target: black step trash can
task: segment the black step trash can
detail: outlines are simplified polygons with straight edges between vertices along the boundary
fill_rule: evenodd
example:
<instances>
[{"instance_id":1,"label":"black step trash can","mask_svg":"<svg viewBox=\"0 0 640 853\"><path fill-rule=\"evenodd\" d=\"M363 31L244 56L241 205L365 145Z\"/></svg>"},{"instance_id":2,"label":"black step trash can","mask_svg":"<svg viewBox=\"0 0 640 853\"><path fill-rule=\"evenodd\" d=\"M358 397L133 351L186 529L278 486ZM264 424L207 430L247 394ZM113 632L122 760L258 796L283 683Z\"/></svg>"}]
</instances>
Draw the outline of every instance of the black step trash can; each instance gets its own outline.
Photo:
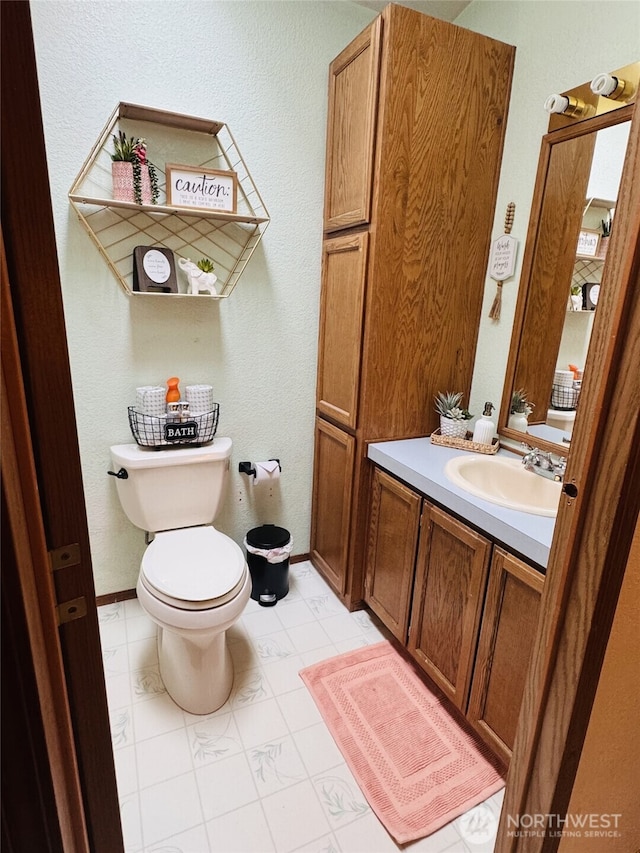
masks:
<instances>
[{"instance_id":1,"label":"black step trash can","mask_svg":"<svg viewBox=\"0 0 640 853\"><path fill-rule=\"evenodd\" d=\"M292 548L292 540L289 532L284 528L271 524L266 524L248 531L244 543L247 554L247 561L252 580L252 589L251 598L263 606L273 606L282 598L286 596L289 590L289 558Z\"/></svg>"}]
</instances>

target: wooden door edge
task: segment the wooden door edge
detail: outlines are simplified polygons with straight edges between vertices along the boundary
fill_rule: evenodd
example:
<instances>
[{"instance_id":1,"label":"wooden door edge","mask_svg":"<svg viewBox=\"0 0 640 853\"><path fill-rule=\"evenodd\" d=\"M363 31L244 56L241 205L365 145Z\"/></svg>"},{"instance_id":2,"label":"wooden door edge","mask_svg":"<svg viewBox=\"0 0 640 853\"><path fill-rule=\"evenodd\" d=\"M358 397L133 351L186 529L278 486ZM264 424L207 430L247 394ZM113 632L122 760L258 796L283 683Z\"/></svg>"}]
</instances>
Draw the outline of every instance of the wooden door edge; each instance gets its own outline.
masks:
<instances>
[{"instance_id":1,"label":"wooden door edge","mask_svg":"<svg viewBox=\"0 0 640 853\"><path fill-rule=\"evenodd\" d=\"M584 406L593 416L591 421L578 418L570 451L566 481L578 483L579 498L560 507L541 605L542 613L523 701L523 708L513 752L495 850L499 853L543 850L547 853L557 850L560 837L522 838L509 831L508 822L520 815L563 815L568 807L595 693L639 512L640 426L637 404L637 367L640 345L640 185L633 179L640 167L640 113L634 111L621 187L618 220L604 271L609 288L607 316L596 324L587 362L595 367L581 394ZM616 399L626 403L612 406Z\"/></svg>"},{"instance_id":2,"label":"wooden door edge","mask_svg":"<svg viewBox=\"0 0 640 853\"><path fill-rule=\"evenodd\" d=\"M2 304L2 348L1 403L2 441L1 447L3 491L7 499L7 509L17 555L17 575L24 602L24 608L49 764L64 849L70 853L88 853L89 847L78 767L57 624L56 603L37 489L37 484L17 341L10 295L4 244L0 233Z\"/></svg>"}]
</instances>

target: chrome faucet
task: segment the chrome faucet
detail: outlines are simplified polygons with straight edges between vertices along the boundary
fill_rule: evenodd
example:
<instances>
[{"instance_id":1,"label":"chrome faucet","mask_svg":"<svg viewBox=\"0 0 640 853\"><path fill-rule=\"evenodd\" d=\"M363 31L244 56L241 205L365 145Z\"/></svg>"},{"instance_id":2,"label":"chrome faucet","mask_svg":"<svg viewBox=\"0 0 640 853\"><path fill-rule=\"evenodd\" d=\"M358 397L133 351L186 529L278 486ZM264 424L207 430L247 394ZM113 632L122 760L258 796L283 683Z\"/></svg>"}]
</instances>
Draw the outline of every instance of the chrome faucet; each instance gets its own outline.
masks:
<instances>
[{"instance_id":1,"label":"chrome faucet","mask_svg":"<svg viewBox=\"0 0 640 853\"><path fill-rule=\"evenodd\" d=\"M554 458L550 452L543 452L537 448L533 448L523 442L522 446L527 451L522 460L525 469L544 477L560 482L563 480L566 468L566 457L560 457Z\"/></svg>"}]
</instances>

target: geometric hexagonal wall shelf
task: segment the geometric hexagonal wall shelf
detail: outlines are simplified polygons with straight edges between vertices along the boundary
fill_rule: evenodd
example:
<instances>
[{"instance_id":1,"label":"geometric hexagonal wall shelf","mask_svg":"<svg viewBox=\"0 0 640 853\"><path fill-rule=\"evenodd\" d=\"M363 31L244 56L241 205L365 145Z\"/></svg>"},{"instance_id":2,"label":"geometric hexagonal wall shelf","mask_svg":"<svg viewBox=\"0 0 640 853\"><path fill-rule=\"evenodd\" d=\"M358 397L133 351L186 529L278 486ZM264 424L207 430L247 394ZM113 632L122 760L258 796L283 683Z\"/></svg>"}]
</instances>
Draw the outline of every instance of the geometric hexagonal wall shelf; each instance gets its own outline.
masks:
<instances>
[{"instance_id":1,"label":"geometric hexagonal wall shelf","mask_svg":"<svg viewBox=\"0 0 640 853\"><path fill-rule=\"evenodd\" d=\"M176 260L183 258L196 262L203 256L213 261L217 278L215 294L198 294L202 298L226 298L232 292L269 224L269 215L227 125L216 121L120 102L110 118L69 191L70 203L116 278L127 294L138 296L191 296L186 276L177 270L178 293L150 293L134 289L133 252L138 245L161 247L172 251ZM237 177L237 198L234 212L167 205L166 164L177 164L214 172L233 172ZM157 171L159 193L157 205L114 200L112 189L111 154L113 150L112 136L122 130L128 137L145 138L149 160Z\"/></svg>"}]
</instances>

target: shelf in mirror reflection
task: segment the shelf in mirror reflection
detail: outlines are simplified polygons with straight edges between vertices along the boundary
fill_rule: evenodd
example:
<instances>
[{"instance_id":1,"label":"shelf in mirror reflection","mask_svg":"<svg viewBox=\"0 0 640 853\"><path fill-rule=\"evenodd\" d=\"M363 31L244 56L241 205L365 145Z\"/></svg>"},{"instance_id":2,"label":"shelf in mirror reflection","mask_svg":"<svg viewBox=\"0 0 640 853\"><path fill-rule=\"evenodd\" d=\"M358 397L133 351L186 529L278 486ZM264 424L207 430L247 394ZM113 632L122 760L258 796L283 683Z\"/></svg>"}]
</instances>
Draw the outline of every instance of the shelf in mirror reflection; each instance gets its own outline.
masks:
<instances>
[{"instance_id":1,"label":"shelf in mirror reflection","mask_svg":"<svg viewBox=\"0 0 640 853\"><path fill-rule=\"evenodd\" d=\"M572 363L588 370L589 349L597 299L584 300L584 287L590 293L600 287L603 271L612 267L600 257L575 258L579 230L585 229L602 234L603 221L610 223L614 237L616 232L616 210L624 209L623 199L618 197L626 150L632 107L623 107L618 111L581 122L579 128L566 127L543 136L538 175L526 246L500 420L500 434L518 444L518 433L507 425L514 389L524 389L533 407L533 417L538 421L550 409L554 371ZM570 429L559 429L547 423L529 424L524 440L541 442L544 450L566 451L566 438L570 437ZM567 310L572 283L579 288L577 310Z\"/></svg>"}]
</instances>

